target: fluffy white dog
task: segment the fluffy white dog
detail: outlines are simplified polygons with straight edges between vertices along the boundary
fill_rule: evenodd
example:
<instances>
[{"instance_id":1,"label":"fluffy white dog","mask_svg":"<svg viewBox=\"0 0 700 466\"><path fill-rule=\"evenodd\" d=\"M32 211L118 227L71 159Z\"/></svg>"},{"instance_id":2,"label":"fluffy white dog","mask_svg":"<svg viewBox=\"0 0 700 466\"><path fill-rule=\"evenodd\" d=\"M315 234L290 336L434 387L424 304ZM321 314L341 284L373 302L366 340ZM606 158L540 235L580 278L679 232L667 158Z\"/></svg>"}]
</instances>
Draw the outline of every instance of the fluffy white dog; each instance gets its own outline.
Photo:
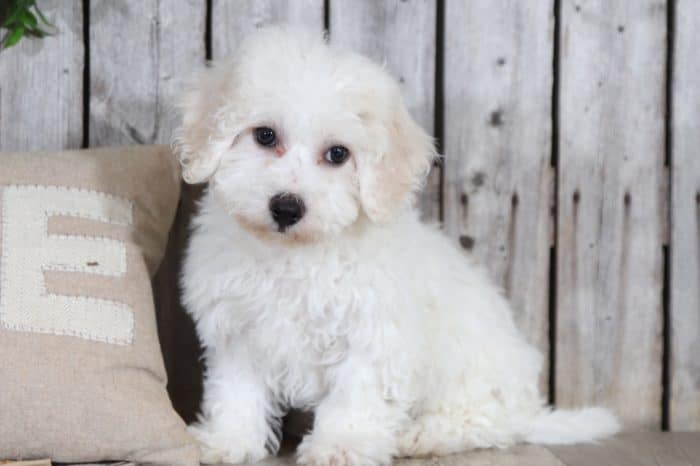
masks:
<instances>
[{"instance_id":1,"label":"fluffy white dog","mask_svg":"<svg viewBox=\"0 0 700 466\"><path fill-rule=\"evenodd\" d=\"M184 119L175 143L187 182L209 182L194 223L182 279L185 304L196 322L208 365L201 420L190 429L202 444L204 462L258 461L278 448L280 418L290 406L315 411L315 424L298 449L298 462L307 465L386 465L395 456L442 455L474 448L509 446L516 442L567 443L588 441L617 431L616 419L600 407L573 411L551 411L536 388L543 357L519 335L502 292L438 230L422 224L411 202L436 156L432 138L412 119L402 102L398 85L382 68L363 57L284 29L265 29L248 38L235 57L204 72L183 99Z\"/></svg>"}]
</instances>

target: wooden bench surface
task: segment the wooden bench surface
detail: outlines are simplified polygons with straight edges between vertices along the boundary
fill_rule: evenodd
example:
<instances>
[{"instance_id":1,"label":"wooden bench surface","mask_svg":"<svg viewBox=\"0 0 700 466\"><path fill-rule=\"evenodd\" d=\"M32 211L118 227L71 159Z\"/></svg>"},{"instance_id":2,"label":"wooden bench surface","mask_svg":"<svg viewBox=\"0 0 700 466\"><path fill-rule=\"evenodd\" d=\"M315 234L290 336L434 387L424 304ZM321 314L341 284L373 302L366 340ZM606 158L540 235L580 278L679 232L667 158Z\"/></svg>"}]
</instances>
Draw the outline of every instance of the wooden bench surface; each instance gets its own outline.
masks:
<instances>
[{"instance_id":1,"label":"wooden bench surface","mask_svg":"<svg viewBox=\"0 0 700 466\"><path fill-rule=\"evenodd\" d=\"M638 432L634 433L624 433L596 444L590 444L567 446L555 446L522 445L505 450L480 450L444 457L416 459L403 459L395 462L394 466L700 466L700 432ZM282 456L267 459L247 466L295 466L294 455L287 447ZM110 463L111 466L137 466L132 463ZM82 464L74 466L104 466Z\"/></svg>"},{"instance_id":2,"label":"wooden bench surface","mask_svg":"<svg viewBox=\"0 0 700 466\"><path fill-rule=\"evenodd\" d=\"M700 465L700 432L678 432L672 433L650 432L620 434L597 444L591 444L568 446L546 447L534 445L523 445L505 450L482 450L444 457L421 459L405 459L394 462L395 466L689 466ZM291 466L295 464L293 455L289 453L281 457L273 458L254 464L258 466Z\"/></svg>"}]
</instances>

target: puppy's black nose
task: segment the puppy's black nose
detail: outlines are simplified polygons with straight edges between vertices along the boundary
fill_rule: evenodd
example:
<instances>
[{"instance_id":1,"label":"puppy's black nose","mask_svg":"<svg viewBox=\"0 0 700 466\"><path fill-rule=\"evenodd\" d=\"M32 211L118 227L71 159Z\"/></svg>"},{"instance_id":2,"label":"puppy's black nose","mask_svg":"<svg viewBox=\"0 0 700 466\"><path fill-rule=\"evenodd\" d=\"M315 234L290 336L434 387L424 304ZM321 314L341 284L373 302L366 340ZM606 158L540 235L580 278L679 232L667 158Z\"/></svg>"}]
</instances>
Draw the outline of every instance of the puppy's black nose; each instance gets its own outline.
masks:
<instances>
[{"instance_id":1,"label":"puppy's black nose","mask_svg":"<svg viewBox=\"0 0 700 466\"><path fill-rule=\"evenodd\" d=\"M302 218L305 212L305 206L302 200L294 194L286 193L279 193L272 197L269 204L269 207L273 220L277 223L279 232L284 232L286 228L295 224Z\"/></svg>"}]
</instances>

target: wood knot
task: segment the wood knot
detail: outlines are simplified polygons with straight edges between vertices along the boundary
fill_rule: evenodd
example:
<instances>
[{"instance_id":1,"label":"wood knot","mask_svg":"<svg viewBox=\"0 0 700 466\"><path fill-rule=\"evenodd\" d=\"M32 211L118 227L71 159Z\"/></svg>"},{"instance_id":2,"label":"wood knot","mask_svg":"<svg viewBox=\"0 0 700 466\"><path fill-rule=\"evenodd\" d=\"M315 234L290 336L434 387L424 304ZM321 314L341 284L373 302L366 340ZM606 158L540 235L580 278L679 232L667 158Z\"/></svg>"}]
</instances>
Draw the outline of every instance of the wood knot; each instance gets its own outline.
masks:
<instances>
[{"instance_id":1,"label":"wood knot","mask_svg":"<svg viewBox=\"0 0 700 466\"><path fill-rule=\"evenodd\" d=\"M485 174L481 172L477 172L472 176L471 181L474 186L479 187L483 185L485 180Z\"/></svg>"},{"instance_id":2,"label":"wood knot","mask_svg":"<svg viewBox=\"0 0 700 466\"><path fill-rule=\"evenodd\" d=\"M498 127L502 126L504 122L503 117L503 112L500 108L490 113L489 124L493 127Z\"/></svg>"},{"instance_id":3,"label":"wood knot","mask_svg":"<svg viewBox=\"0 0 700 466\"><path fill-rule=\"evenodd\" d=\"M580 201L580 192L577 190L575 190L573 194L573 200L574 204L578 204Z\"/></svg>"},{"instance_id":4,"label":"wood knot","mask_svg":"<svg viewBox=\"0 0 700 466\"><path fill-rule=\"evenodd\" d=\"M470 250L473 248L475 242L473 237L466 235L461 235L459 238L460 245L465 249Z\"/></svg>"}]
</instances>

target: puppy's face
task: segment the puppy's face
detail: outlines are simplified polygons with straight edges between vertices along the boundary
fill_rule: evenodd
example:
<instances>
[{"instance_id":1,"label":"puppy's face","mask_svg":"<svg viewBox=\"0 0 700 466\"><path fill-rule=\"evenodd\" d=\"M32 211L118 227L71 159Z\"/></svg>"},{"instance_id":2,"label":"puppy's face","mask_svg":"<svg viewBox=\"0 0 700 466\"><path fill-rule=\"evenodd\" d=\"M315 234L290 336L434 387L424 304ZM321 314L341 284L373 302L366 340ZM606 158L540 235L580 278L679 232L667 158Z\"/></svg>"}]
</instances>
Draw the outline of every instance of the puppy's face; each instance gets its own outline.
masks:
<instances>
[{"instance_id":1,"label":"puppy's face","mask_svg":"<svg viewBox=\"0 0 700 466\"><path fill-rule=\"evenodd\" d=\"M315 83L295 84L278 75L259 80L251 80L244 91L246 95L255 96L240 122L242 126L222 153L218 166L211 179L210 183L218 199L242 226L265 236L275 236L296 241L310 241L326 235L337 233L356 221L361 211L357 160L365 155L369 149L365 143L371 136L360 119L331 92L324 93L318 89L327 84L315 79Z\"/></svg>"},{"instance_id":2,"label":"puppy's face","mask_svg":"<svg viewBox=\"0 0 700 466\"><path fill-rule=\"evenodd\" d=\"M232 62L218 64L201 76L183 100L183 123L176 143L186 180L190 182L208 181L218 201L242 226L258 236L297 242L316 241L337 234L364 216L375 222L385 221L406 203L420 184L435 154L431 140L411 118L402 103L397 85L382 69L362 57L333 49L324 44L283 30L272 29L259 32L248 39Z\"/></svg>"}]
</instances>

